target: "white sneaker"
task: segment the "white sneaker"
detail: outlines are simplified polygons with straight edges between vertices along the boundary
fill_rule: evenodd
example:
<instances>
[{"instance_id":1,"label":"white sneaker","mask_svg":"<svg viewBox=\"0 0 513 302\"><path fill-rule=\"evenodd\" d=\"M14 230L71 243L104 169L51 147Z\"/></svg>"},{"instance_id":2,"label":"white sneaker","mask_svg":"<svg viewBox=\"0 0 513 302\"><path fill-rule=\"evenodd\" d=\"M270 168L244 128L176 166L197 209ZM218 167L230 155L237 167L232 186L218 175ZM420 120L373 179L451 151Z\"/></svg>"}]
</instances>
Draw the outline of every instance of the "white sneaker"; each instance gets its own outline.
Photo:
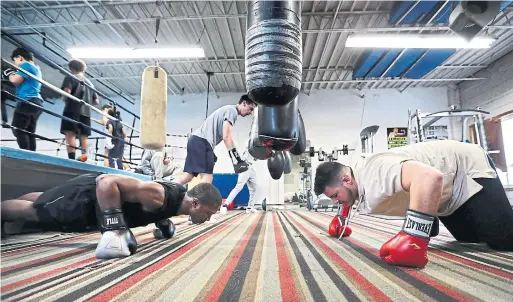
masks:
<instances>
[{"instance_id":1,"label":"white sneaker","mask_svg":"<svg viewBox=\"0 0 513 302\"><path fill-rule=\"evenodd\" d=\"M226 206L224 205L222 205L220 209L220 214L223 215L227 213L227 211L228 211Z\"/></svg>"}]
</instances>

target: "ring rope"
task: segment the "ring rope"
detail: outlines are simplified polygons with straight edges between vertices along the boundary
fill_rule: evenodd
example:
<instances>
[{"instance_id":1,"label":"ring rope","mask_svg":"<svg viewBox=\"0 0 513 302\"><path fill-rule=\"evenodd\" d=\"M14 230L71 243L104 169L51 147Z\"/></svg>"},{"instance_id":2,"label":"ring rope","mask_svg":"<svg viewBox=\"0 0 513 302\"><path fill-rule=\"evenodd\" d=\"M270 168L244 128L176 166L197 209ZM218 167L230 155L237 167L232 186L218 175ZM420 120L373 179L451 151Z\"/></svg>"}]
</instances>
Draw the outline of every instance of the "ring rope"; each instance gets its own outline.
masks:
<instances>
[{"instance_id":1,"label":"ring rope","mask_svg":"<svg viewBox=\"0 0 513 302\"><path fill-rule=\"evenodd\" d=\"M87 128L95 132L109 137L118 139L124 142L128 145L130 145L144 150L145 148L142 147L131 143L123 139L114 137L113 136L109 134L93 128L84 124L67 117L61 115L53 112L43 107L26 100L14 95L9 92L5 90L1 91L12 97L18 100L29 104L33 106L42 110L42 111L54 116L73 123Z\"/></svg>"},{"instance_id":2,"label":"ring rope","mask_svg":"<svg viewBox=\"0 0 513 302\"><path fill-rule=\"evenodd\" d=\"M140 131L113 117L107 114L86 102L64 91L36 76L13 64L2 58L2 62L6 63L11 67L17 70L22 72L28 76L51 89L56 92L72 100L80 103L89 107L94 111L112 120L120 121L123 125L132 130L140 133Z\"/></svg>"}]
</instances>

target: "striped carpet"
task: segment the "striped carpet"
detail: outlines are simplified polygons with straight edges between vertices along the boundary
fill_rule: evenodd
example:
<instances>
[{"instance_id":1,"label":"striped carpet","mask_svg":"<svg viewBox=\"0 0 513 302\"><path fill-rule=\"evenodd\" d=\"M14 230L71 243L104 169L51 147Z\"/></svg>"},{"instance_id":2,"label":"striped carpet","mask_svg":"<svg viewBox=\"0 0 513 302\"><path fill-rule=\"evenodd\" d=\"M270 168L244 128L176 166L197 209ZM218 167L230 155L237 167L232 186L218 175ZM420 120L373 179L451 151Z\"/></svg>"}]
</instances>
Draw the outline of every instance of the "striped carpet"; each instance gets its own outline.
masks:
<instances>
[{"instance_id":1,"label":"striped carpet","mask_svg":"<svg viewBox=\"0 0 513 302\"><path fill-rule=\"evenodd\" d=\"M402 221L356 215L352 221L353 235L341 241L327 236L326 229L333 216L333 212L290 211L264 212L250 214L234 211L222 216L216 216L214 223L199 225L180 225L176 236L172 240L158 241L153 239L151 227L133 229L139 245L137 255L120 260L98 261L94 256L94 250L100 235L96 233L86 234L60 234L37 240L28 240L18 244L2 242L1 261L1 301L7 301L203 301L367 301L513 301L513 254L492 251L482 245L456 243L447 231L442 228L440 235L430 241L429 265L422 270L401 268L386 264L378 256L380 246L400 229Z\"/></svg>"}]
</instances>

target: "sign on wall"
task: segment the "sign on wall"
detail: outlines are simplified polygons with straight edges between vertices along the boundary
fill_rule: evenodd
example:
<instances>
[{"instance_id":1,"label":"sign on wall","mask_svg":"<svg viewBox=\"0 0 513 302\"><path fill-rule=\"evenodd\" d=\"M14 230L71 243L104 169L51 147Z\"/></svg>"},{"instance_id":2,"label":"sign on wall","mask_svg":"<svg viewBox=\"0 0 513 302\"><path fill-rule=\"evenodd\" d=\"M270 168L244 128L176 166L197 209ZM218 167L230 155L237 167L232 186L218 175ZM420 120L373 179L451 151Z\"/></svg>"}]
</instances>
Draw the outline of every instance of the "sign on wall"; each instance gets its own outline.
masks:
<instances>
[{"instance_id":1,"label":"sign on wall","mask_svg":"<svg viewBox=\"0 0 513 302\"><path fill-rule=\"evenodd\" d=\"M387 128L387 133L388 149L394 148L397 147L406 146L408 143L408 135L407 128L405 127L396 127L394 128Z\"/></svg>"}]
</instances>

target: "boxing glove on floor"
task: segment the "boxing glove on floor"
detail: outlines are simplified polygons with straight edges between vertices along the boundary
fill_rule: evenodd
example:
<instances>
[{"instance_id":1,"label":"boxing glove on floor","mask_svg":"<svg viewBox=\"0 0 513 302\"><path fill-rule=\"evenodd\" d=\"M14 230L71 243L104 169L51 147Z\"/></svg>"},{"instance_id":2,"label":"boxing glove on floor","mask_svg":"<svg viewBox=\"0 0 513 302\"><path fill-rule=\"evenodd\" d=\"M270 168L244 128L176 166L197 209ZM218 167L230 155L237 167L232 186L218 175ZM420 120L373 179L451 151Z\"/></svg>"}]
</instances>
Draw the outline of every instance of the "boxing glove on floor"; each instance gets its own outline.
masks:
<instances>
[{"instance_id":1,"label":"boxing glove on floor","mask_svg":"<svg viewBox=\"0 0 513 302\"><path fill-rule=\"evenodd\" d=\"M236 149L237 148L234 148L228 151L234 168L235 173L238 174L242 173L248 170L249 169L249 165L246 161L242 160L239 154Z\"/></svg>"},{"instance_id":2,"label":"boxing glove on floor","mask_svg":"<svg viewBox=\"0 0 513 302\"><path fill-rule=\"evenodd\" d=\"M153 234L156 240L157 239L169 239L173 237L176 231L176 228L173 222L169 219L164 219L155 223L156 229L154 229Z\"/></svg>"},{"instance_id":3,"label":"boxing glove on floor","mask_svg":"<svg viewBox=\"0 0 513 302\"><path fill-rule=\"evenodd\" d=\"M126 225L121 208L113 208L111 209L101 210L100 223L102 235L95 252L98 259L108 259L126 257L136 252L137 248L137 243L133 234Z\"/></svg>"},{"instance_id":4,"label":"boxing glove on floor","mask_svg":"<svg viewBox=\"0 0 513 302\"><path fill-rule=\"evenodd\" d=\"M332 220L329 226L328 231L329 235L335 237L340 237L343 231L343 237L351 236L352 230L350 226L346 226L344 231L345 218L341 218L340 216L335 216Z\"/></svg>"},{"instance_id":5,"label":"boxing glove on floor","mask_svg":"<svg viewBox=\"0 0 513 302\"><path fill-rule=\"evenodd\" d=\"M121 230L116 230L104 232L98 244L96 249L95 254L98 259L104 259L121 258L129 256L135 253L137 249L137 244L136 239L133 234L129 229L119 229Z\"/></svg>"},{"instance_id":6,"label":"boxing glove on floor","mask_svg":"<svg viewBox=\"0 0 513 302\"><path fill-rule=\"evenodd\" d=\"M411 210L408 210L401 232L385 243L380 250L380 257L388 263L394 265L423 268L428 262L427 251L432 227L436 217L426 214Z\"/></svg>"}]
</instances>

